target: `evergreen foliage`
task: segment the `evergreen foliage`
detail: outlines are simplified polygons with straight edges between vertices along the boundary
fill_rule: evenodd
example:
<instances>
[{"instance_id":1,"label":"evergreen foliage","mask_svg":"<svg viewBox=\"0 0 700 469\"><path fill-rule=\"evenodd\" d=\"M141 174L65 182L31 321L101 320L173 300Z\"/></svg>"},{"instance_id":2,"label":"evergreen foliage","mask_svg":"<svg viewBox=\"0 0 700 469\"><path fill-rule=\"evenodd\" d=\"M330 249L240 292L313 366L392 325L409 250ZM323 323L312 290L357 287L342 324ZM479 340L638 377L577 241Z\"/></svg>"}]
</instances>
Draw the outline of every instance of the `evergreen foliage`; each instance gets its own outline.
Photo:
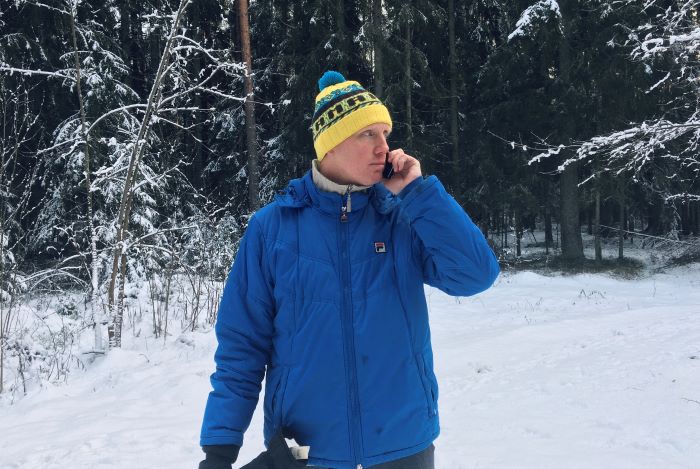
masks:
<instances>
[{"instance_id":1,"label":"evergreen foliage","mask_svg":"<svg viewBox=\"0 0 700 469\"><path fill-rule=\"evenodd\" d=\"M390 143L420 158L425 172L438 174L491 239L499 240L506 231L522 232L552 216L559 220L559 170L568 161L582 161L574 176L581 183L579 217L585 222L593 211L594 194L602 194L602 224L629 226L626 219L636 217L649 232L697 234L700 215L697 156L697 39L699 2L577 0L464 0L257 0L249 3L262 203L269 202L288 180L307 171L314 153L309 128L319 76L331 69L380 91L396 122ZM85 149L89 150L93 219L100 257L99 284L104 288L126 169L177 1L159 0L145 4L131 0L0 0L0 79L2 231L5 263L29 272L49 266L62 268L69 278L87 281L90 237L84 169ZM192 1L186 12L139 169L130 228L130 277L139 278L162 269L176 258L221 277L226 271L248 219L243 69L237 11L233 0ZM638 150L654 162L630 169L624 133L666 123L686 129L665 141L658 133L634 134L649 145ZM75 54L80 63L82 94L89 133L84 139L76 81ZM77 51L72 45L69 12L76 6ZM455 57L450 57L448 25L454 24ZM457 107L456 141L451 130L454 102Z\"/></svg>"}]
</instances>

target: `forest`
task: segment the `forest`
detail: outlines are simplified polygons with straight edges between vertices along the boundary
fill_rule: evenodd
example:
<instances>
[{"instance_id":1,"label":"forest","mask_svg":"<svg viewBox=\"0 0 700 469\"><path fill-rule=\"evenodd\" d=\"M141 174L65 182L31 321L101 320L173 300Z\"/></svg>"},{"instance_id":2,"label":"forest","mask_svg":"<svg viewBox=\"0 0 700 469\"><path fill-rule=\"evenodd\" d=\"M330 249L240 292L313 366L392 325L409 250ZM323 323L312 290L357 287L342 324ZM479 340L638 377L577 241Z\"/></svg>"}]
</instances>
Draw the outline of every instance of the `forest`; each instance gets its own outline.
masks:
<instances>
[{"instance_id":1,"label":"forest","mask_svg":"<svg viewBox=\"0 0 700 469\"><path fill-rule=\"evenodd\" d=\"M521 249L527 237L548 255L570 264L603 260L601 242L619 242L619 260L631 239L668 240L697 245L700 234L700 107L699 94L700 0L249 0L28 0L0 0L0 390L22 391L32 379L59 379L86 358L74 352L87 330L94 339L88 350L94 356L122 346L122 332L145 317L155 338L213 325L221 288L250 215L310 168L314 153L310 126L317 80L326 70L336 70L364 85L387 104L394 123L390 144L420 159L424 174L436 174L487 236L504 268L528 256ZM60 297L56 323L48 336L32 335L23 308L42 309L42 294ZM593 256L584 253L582 237L589 234L596 242Z\"/></svg>"}]
</instances>

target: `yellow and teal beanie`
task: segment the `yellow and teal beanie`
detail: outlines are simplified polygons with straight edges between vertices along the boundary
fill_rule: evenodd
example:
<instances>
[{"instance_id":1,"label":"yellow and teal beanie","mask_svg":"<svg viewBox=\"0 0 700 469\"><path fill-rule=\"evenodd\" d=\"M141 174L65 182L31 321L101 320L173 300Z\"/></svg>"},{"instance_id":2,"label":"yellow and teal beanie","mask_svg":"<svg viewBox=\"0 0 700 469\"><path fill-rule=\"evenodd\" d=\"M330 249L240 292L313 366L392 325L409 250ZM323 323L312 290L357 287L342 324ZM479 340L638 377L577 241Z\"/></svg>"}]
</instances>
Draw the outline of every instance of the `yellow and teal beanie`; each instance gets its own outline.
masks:
<instances>
[{"instance_id":1,"label":"yellow and teal beanie","mask_svg":"<svg viewBox=\"0 0 700 469\"><path fill-rule=\"evenodd\" d=\"M326 153L359 130L371 124L382 123L392 126L392 121L387 108L376 96L366 90L357 81L347 81L343 75L335 71L326 71L317 83L320 91L315 100L315 109L312 121L312 128L315 152L319 161L323 159Z\"/></svg>"}]
</instances>

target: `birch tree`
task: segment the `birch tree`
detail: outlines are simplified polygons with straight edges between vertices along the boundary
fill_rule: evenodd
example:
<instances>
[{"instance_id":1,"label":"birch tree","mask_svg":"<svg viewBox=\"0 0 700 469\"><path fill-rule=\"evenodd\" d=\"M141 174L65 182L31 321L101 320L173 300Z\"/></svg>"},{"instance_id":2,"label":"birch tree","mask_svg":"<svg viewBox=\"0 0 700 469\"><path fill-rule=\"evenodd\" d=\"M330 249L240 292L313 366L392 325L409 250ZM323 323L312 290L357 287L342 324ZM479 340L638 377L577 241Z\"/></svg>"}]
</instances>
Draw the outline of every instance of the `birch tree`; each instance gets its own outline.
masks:
<instances>
[{"instance_id":1,"label":"birch tree","mask_svg":"<svg viewBox=\"0 0 700 469\"><path fill-rule=\"evenodd\" d=\"M199 190L187 181L181 169L192 161L181 156L190 153L180 145L184 137L203 144L199 130L207 122L206 115L216 115L216 108L202 106L201 96L205 94L220 102L243 102L245 98L231 92L228 84L243 74L244 68L233 60L228 47L217 48L203 42L212 38L191 39L181 22L187 2L181 2L178 12L146 16L140 27L153 38L167 32L166 54L161 54L160 67L148 81L155 82L146 102L123 80L132 72L121 57L118 45L110 39L116 29L121 29L119 11L111 2L96 10L88 3L75 0L61 0L51 4L22 1L13 5L18 15L25 9L52 17L50 24L63 24L67 28L52 35L59 43L51 50L58 52L54 61L48 62L42 55L17 63L12 56L0 56L0 72L34 80L47 79L59 84L67 91L76 108L56 126L50 143L37 152L48 160L45 170L45 191L36 214L36 231L31 241L34 250L52 253L58 265L90 278L92 304L101 303L110 312L108 331L112 345L117 346L127 275L142 276L158 252L168 258L168 233L188 229L187 215L172 216L160 209L183 210ZM32 45L30 32L6 36L20 49L19 38ZM100 350L100 310L96 308L96 349ZM117 269L110 269L108 250L118 259ZM189 65L195 58L203 64L194 74ZM129 57L129 64L139 64L138 58ZM86 204L76 204L76 200L86 200Z\"/></svg>"},{"instance_id":2,"label":"birch tree","mask_svg":"<svg viewBox=\"0 0 700 469\"><path fill-rule=\"evenodd\" d=\"M169 116L184 112L213 112L215 109L201 109L187 105L195 93L208 93L220 99L244 102L245 98L227 93L219 88L221 80L225 77L239 76L245 73L245 65L231 60L230 49L211 49L182 33L181 25L190 0L182 0L168 25L168 34L150 92L127 159L128 165L125 175L117 219L109 282L107 290L107 302L112 320L108 328L110 347L121 347L121 331L124 311L125 287L129 262L129 251L137 240L130 233L131 214L137 190L145 184L157 184L168 176L167 172L178 173L178 164L159 174L150 174L144 170L141 160L153 142L152 128L157 124L172 125L186 132L192 130L181 126ZM200 54L209 64L199 76L193 77L189 75L186 65L193 54ZM167 84L175 85L168 88Z\"/></svg>"}]
</instances>

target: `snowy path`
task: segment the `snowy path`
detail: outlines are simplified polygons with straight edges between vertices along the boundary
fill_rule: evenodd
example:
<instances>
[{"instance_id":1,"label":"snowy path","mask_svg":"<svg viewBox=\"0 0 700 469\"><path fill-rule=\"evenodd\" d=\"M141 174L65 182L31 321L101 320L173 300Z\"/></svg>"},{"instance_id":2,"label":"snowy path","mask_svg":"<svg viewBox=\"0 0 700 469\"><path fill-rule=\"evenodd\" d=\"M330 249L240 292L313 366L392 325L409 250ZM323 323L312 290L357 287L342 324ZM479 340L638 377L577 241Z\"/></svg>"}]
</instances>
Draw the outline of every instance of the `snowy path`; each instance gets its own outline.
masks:
<instances>
[{"instance_id":1,"label":"snowy path","mask_svg":"<svg viewBox=\"0 0 700 469\"><path fill-rule=\"evenodd\" d=\"M617 281L604 276L546 277L530 273L502 276L495 288L474 298L456 300L432 289L428 291L440 397L442 434L435 444L438 469L475 468L700 469L700 265L637 281ZM196 442L212 364L213 333L196 333L173 342L165 349L153 339L136 338L83 373L76 371L68 385L47 387L10 406L0 406L0 468L34 469L72 468L195 468L201 454ZM240 459L247 462L262 449L260 411L256 411Z\"/></svg>"}]
</instances>

